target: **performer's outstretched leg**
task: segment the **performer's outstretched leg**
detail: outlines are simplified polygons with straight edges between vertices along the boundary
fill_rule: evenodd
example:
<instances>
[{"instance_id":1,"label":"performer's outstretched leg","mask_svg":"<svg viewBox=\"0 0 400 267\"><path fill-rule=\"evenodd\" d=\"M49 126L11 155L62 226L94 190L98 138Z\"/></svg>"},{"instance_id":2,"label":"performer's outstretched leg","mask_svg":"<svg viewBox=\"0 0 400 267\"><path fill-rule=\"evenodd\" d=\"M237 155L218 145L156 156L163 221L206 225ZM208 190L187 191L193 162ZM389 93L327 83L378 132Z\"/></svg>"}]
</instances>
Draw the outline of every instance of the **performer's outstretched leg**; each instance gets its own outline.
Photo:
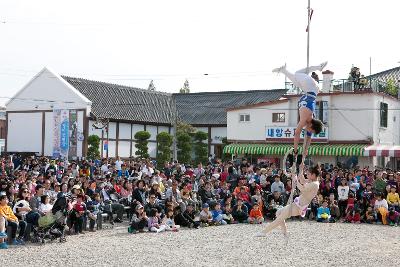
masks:
<instances>
[{"instance_id":1,"label":"performer's outstretched leg","mask_svg":"<svg viewBox=\"0 0 400 267\"><path fill-rule=\"evenodd\" d=\"M297 71L295 72L298 73L304 73L308 75L310 73L316 71L321 71L325 68L328 63L326 60L325 62L324 62L319 65L313 66L309 66L308 68L304 68Z\"/></svg>"},{"instance_id":2,"label":"performer's outstretched leg","mask_svg":"<svg viewBox=\"0 0 400 267\"><path fill-rule=\"evenodd\" d=\"M285 220L293 216L298 216L299 214L298 207L293 203L289 205L288 205L281 209L277 211L276 216L277 216L275 220L267 225L263 232L265 234L269 233L271 231L275 228L279 226L281 226L282 230L286 233L287 233L287 229L286 225Z\"/></svg>"}]
</instances>

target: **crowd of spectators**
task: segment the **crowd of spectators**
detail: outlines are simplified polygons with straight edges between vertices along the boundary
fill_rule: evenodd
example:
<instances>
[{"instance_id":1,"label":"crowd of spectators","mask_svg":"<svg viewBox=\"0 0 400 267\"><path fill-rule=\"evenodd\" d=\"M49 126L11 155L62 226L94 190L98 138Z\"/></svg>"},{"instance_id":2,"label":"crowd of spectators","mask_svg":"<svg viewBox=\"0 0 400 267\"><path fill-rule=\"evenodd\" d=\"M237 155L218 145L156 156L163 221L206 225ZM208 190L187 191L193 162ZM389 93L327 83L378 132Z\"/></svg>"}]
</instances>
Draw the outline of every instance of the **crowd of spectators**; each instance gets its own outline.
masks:
<instances>
[{"instance_id":1,"label":"crowd of spectators","mask_svg":"<svg viewBox=\"0 0 400 267\"><path fill-rule=\"evenodd\" d=\"M285 205L292 189L292 183L275 164L251 164L245 159L236 162L211 159L207 165L199 164L195 166L187 165L176 162L167 162L157 169L155 163L145 159L127 160L117 159L87 160L66 162L43 157L29 157L9 156L1 158L0 201L0 248L7 248L8 244L23 245L30 237L29 227L38 227L38 221L52 210L52 206L57 199L64 197L68 198L67 233L73 235L84 234L86 230L96 232L99 215L105 214L106 221L111 224L129 222L129 233L175 231L183 227L192 228L242 223L261 224L266 220L273 220L277 210ZM308 208L306 219L330 223L338 222L380 224L398 226L400 211L399 207L400 173L389 170L361 168L350 170L321 165L320 190Z\"/></svg>"}]
</instances>

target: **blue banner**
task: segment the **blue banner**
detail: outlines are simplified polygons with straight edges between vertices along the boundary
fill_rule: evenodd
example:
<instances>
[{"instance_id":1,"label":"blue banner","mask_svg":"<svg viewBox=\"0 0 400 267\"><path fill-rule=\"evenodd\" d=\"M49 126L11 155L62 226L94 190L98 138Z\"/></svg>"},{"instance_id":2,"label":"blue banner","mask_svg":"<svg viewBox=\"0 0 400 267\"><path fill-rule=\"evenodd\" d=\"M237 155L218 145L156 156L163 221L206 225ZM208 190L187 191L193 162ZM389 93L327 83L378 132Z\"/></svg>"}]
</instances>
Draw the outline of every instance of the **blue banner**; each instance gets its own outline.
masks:
<instances>
[{"instance_id":1,"label":"blue banner","mask_svg":"<svg viewBox=\"0 0 400 267\"><path fill-rule=\"evenodd\" d=\"M64 120L61 125L61 131L60 144L60 148L65 151L69 149L69 122L68 120Z\"/></svg>"}]
</instances>

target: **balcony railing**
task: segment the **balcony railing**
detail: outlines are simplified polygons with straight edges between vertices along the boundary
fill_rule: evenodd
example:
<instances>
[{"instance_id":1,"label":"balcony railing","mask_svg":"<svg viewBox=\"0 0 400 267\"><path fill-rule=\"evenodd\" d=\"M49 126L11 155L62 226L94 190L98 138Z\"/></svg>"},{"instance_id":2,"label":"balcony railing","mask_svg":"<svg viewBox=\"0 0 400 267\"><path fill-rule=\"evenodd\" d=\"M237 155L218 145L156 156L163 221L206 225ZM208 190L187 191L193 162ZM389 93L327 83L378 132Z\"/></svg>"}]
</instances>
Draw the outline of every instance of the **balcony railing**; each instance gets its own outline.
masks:
<instances>
[{"instance_id":1,"label":"balcony railing","mask_svg":"<svg viewBox=\"0 0 400 267\"><path fill-rule=\"evenodd\" d=\"M320 89L324 92L328 93L341 92L357 92L364 91L385 93L394 97L399 98L398 88L399 87L393 84L389 84L388 82L376 79L361 78L358 81L350 79L339 79L331 80L330 85L326 86L323 85L323 80L319 80ZM297 87L294 86L292 82L286 82L284 88L288 90L288 94L300 94L301 90Z\"/></svg>"}]
</instances>

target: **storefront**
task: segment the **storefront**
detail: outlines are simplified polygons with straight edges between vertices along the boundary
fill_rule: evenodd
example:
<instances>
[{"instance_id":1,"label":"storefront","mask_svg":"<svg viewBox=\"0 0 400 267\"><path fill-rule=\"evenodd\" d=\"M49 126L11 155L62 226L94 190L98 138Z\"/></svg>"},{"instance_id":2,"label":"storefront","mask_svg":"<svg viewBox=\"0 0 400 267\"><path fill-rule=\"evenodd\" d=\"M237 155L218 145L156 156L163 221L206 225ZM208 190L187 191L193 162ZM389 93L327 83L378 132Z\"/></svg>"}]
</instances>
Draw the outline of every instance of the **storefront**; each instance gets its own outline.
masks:
<instances>
[{"instance_id":1,"label":"storefront","mask_svg":"<svg viewBox=\"0 0 400 267\"><path fill-rule=\"evenodd\" d=\"M364 152L367 145L365 144L312 144L309 148L308 152L310 163L317 163L332 164L336 165L341 159L350 158L356 159L356 161L360 167L371 166L373 158L364 156ZM269 161L263 161L265 162L282 164L283 157L287 151L294 146L291 144L268 144L231 144L224 147L224 154L234 155L237 158L245 157L257 162L257 159L272 159ZM302 147L299 147L299 153L302 153Z\"/></svg>"}]
</instances>

